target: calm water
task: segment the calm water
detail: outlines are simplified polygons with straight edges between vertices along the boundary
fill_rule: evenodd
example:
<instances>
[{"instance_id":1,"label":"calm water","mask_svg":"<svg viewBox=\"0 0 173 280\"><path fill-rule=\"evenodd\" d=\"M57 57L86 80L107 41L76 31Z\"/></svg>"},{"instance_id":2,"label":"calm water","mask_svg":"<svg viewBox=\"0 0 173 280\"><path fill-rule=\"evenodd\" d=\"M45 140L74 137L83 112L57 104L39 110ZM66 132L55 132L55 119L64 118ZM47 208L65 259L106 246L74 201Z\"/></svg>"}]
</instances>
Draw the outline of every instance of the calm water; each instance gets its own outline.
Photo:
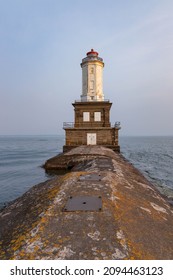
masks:
<instances>
[{"instance_id":1,"label":"calm water","mask_svg":"<svg viewBox=\"0 0 173 280\"><path fill-rule=\"evenodd\" d=\"M122 154L140 170L159 190L159 191L167 196L173 197L173 137L122 137L120 141L121 149Z\"/></svg>"},{"instance_id":2,"label":"calm water","mask_svg":"<svg viewBox=\"0 0 173 280\"><path fill-rule=\"evenodd\" d=\"M49 158L61 152L62 152L62 147L64 140L64 136L12 136L8 137L4 136L0 136L0 207L5 203L15 199L21 195L34 185L49 179L44 170L41 166Z\"/></svg>"},{"instance_id":3,"label":"calm water","mask_svg":"<svg viewBox=\"0 0 173 280\"><path fill-rule=\"evenodd\" d=\"M28 190L31 187L36 184L44 181L49 178L40 166L49 158L61 152L62 152L62 147L64 143L64 137L62 136L0 136L0 207L6 203L18 197ZM173 137L120 137L121 153L128 159L150 179L162 192L169 196L173 196Z\"/></svg>"}]
</instances>

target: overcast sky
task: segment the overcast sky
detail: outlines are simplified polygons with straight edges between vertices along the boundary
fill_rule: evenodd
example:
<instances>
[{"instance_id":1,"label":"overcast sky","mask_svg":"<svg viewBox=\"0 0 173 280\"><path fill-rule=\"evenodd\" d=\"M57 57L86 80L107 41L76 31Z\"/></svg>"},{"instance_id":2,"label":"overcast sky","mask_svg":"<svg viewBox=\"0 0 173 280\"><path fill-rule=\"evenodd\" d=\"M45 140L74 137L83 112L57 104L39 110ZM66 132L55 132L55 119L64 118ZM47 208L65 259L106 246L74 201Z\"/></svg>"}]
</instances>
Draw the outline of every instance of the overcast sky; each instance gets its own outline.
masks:
<instances>
[{"instance_id":1,"label":"overcast sky","mask_svg":"<svg viewBox=\"0 0 173 280\"><path fill-rule=\"evenodd\" d=\"M82 86L82 73L80 65L82 59L91 48L95 49L103 59L105 63L103 78L104 96L112 102L111 122L120 121L122 127L120 135L173 135L173 0L86 0L0 0L0 135L33 134L63 134L62 125L63 121L73 122L73 108L71 104L74 100L80 98Z\"/></svg>"}]
</instances>

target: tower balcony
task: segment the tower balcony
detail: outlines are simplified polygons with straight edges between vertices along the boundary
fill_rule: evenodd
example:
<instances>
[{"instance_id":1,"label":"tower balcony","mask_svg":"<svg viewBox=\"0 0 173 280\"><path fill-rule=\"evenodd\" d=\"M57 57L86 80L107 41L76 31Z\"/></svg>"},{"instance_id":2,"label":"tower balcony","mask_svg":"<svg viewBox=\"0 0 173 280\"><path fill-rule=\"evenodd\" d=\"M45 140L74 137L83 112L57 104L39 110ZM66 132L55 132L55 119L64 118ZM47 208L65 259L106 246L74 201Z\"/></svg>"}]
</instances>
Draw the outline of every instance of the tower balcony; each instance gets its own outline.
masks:
<instances>
[{"instance_id":1,"label":"tower balcony","mask_svg":"<svg viewBox=\"0 0 173 280\"><path fill-rule=\"evenodd\" d=\"M87 57L82 59L82 63L80 64L90 61L98 61L103 62L103 59L97 56L89 56Z\"/></svg>"},{"instance_id":2,"label":"tower balcony","mask_svg":"<svg viewBox=\"0 0 173 280\"><path fill-rule=\"evenodd\" d=\"M70 128L74 128L74 122L63 122L63 129Z\"/></svg>"},{"instance_id":3,"label":"tower balcony","mask_svg":"<svg viewBox=\"0 0 173 280\"><path fill-rule=\"evenodd\" d=\"M90 103L88 102L94 103L95 102L100 103L98 102L105 103L103 102L107 103L106 102L110 103L110 100L109 99L99 100L93 99L82 101L81 99L79 100L75 100L75 103L83 103L87 102Z\"/></svg>"},{"instance_id":4,"label":"tower balcony","mask_svg":"<svg viewBox=\"0 0 173 280\"><path fill-rule=\"evenodd\" d=\"M120 129L121 128L120 124L121 123L117 121L112 127L110 124L108 124L106 125L102 123L96 122L91 122L87 123L83 122L79 123L69 122L63 122L63 129L83 128L87 129L85 128L104 128L111 127L116 129Z\"/></svg>"},{"instance_id":5,"label":"tower balcony","mask_svg":"<svg viewBox=\"0 0 173 280\"><path fill-rule=\"evenodd\" d=\"M116 121L114 125L114 128L119 129L121 128L121 125L119 121Z\"/></svg>"}]
</instances>

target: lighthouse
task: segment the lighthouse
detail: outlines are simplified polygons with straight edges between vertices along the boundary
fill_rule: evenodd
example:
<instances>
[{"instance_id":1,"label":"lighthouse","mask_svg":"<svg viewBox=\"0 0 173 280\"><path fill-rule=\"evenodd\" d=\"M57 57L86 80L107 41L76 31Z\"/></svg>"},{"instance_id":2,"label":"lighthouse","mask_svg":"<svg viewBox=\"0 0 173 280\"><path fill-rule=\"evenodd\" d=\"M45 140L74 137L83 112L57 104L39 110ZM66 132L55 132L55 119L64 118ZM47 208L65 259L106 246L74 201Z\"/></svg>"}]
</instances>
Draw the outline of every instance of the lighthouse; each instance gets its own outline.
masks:
<instances>
[{"instance_id":1,"label":"lighthouse","mask_svg":"<svg viewBox=\"0 0 173 280\"><path fill-rule=\"evenodd\" d=\"M110 101L104 98L103 87L103 70L104 64L103 60L95 50L91 48L91 51L87 52L86 57L82 59L81 65L82 71L82 92L80 96L80 100L77 100L72 104L74 108L74 122L64 122L63 127L65 131L65 144L63 147L63 152L67 152L73 148L83 145L98 145L107 147L119 153L120 149L118 138L118 134L120 127L120 123L116 121L112 127L110 120L110 111L112 104Z\"/></svg>"},{"instance_id":2,"label":"lighthouse","mask_svg":"<svg viewBox=\"0 0 173 280\"><path fill-rule=\"evenodd\" d=\"M98 57L98 52L97 52L92 49L91 50L91 51L87 53L87 57L83 59L82 60L81 66L82 70L82 90L81 101L104 101L103 86L103 73L102 75L104 65L103 60L102 58Z\"/></svg>"}]
</instances>

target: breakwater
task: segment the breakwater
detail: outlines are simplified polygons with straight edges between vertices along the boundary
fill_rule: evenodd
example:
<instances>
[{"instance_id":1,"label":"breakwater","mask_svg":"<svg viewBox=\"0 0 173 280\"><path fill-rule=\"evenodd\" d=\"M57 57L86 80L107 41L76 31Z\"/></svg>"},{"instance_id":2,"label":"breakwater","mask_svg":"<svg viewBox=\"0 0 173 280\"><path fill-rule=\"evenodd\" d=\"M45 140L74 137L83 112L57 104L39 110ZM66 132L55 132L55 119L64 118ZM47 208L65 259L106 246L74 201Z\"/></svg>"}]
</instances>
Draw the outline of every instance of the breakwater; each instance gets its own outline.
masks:
<instances>
[{"instance_id":1,"label":"breakwater","mask_svg":"<svg viewBox=\"0 0 173 280\"><path fill-rule=\"evenodd\" d=\"M67 174L59 175L53 179L32 188L6 208L0 213L1 235L0 259L173 259L173 211L172 207L134 166L127 161L119 154L100 146L81 146L67 153L55 157L47 161L44 166L46 170L66 170Z\"/></svg>"}]
</instances>

